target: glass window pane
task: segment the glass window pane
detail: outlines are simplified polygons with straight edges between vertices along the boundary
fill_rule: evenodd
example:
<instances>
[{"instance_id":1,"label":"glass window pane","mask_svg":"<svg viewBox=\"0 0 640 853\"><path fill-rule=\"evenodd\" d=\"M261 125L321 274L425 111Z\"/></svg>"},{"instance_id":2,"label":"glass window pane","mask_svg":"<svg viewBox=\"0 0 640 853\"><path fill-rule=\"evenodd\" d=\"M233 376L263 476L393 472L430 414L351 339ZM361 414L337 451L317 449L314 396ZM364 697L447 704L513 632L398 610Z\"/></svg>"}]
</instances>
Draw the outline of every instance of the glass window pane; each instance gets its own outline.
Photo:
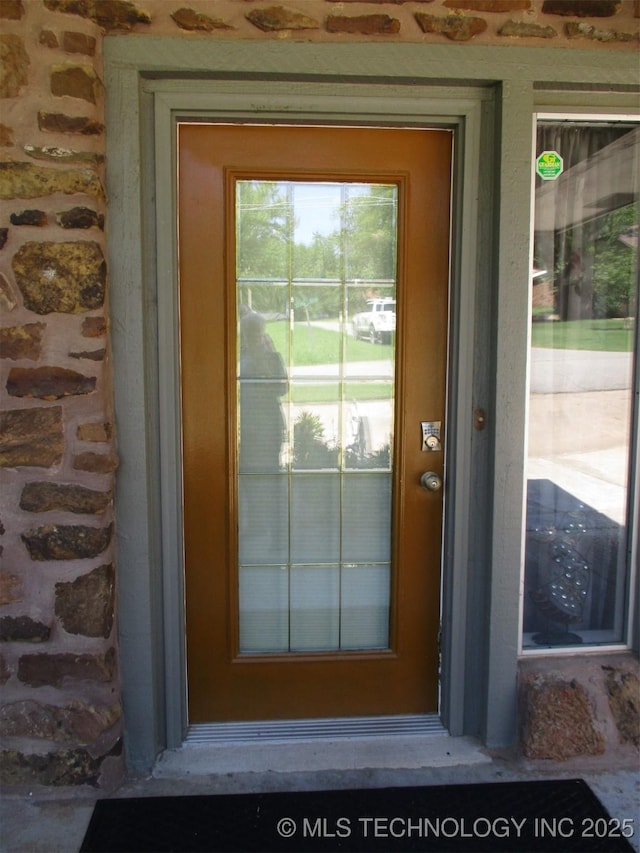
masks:
<instances>
[{"instance_id":1,"label":"glass window pane","mask_svg":"<svg viewBox=\"0 0 640 853\"><path fill-rule=\"evenodd\" d=\"M341 404L339 386L334 383L312 382L294 382L292 389L292 420L292 466L294 470L335 469L339 468L341 438L340 429L340 420Z\"/></svg>"},{"instance_id":2,"label":"glass window pane","mask_svg":"<svg viewBox=\"0 0 640 853\"><path fill-rule=\"evenodd\" d=\"M391 554L391 531L389 520L391 509L391 474L363 473L354 473L343 477L343 501L342 516L343 532L342 559L348 562L389 562Z\"/></svg>"},{"instance_id":3,"label":"glass window pane","mask_svg":"<svg viewBox=\"0 0 640 853\"><path fill-rule=\"evenodd\" d=\"M340 475L336 473L327 475L303 474L292 478L291 525L291 562L336 563L340 558L340 528L339 524L340 490Z\"/></svg>"},{"instance_id":4,"label":"glass window pane","mask_svg":"<svg viewBox=\"0 0 640 853\"><path fill-rule=\"evenodd\" d=\"M277 350L267 327L264 316L250 309L242 314L239 324L240 338L238 389L239 397L238 402L240 429L239 454L239 471L252 473L281 470L282 462L281 456L286 435L286 422L284 406L289 390L287 369L281 352Z\"/></svg>"},{"instance_id":5,"label":"glass window pane","mask_svg":"<svg viewBox=\"0 0 640 853\"><path fill-rule=\"evenodd\" d=\"M346 191L344 204L346 224L345 231L345 253L346 273L349 280L359 279L374 284L384 283L391 285L395 282L397 242L396 238L397 222L397 190L392 186L362 184L349 186Z\"/></svg>"},{"instance_id":6,"label":"glass window pane","mask_svg":"<svg viewBox=\"0 0 640 853\"><path fill-rule=\"evenodd\" d=\"M290 643L292 651L330 651L337 650L339 646L339 566L299 566L291 569L291 639Z\"/></svg>"},{"instance_id":7,"label":"glass window pane","mask_svg":"<svg viewBox=\"0 0 640 853\"><path fill-rule=\"evenodd\" d=\"M286 561L288 556L288 525L289 483L287 477L279 474L271 475L240 475L238 484L239 518L239 560L241 564L271 564Z\"/></svg>"},{"instance_id":8,"label":"glass window pane","mask_svg":"<svg viewBox=\"0 0 640 853\"><path fill-rule=\"evenodd\" d=\"M275 566L273 567L245 567L240 569L239 580L239 597L240 611L243 615L240 624L240 649L245 652L280 652L288 650L289 641L288 573L285 567Z\"/></svg>"},{"instance_id":9,"label":"glass window pane","mask_svg":"<svg viewBox=\"0 0 640 853\"><path fill-rule=\"evenodd\" d=\"M542 121L537 131L533 280L532 288L524 615L524 648L537 648L625 642L625 601L630 575L629 546L630 469L633 428L633 393L638 287L638 197L639 127L627 123Z\"/></svg>"},{"instance_id":10,"label":"glass window pane","mask_svg":"<svg viewBox=\"0 0 640 853\"><path fill-rule=\"evenodd\" d=\"M239 180L236 193L237 367L238 558L240 583L240 652L248 653L379 648L388 648L391 522L391 496L396 328L397 186L371 183ZM360 607L355 596L358 583L368 590Z\"/></svg>"},{"instance_id":11,"label":"glass window pane","mask_svg":"<svg viewBox=\"0 0 640 853\"><path fill-rule=\"evenodd\" d=\"M286 183L270 181L238 181L237 186L236 211L236 229L237 237L236 264L238 280L255 279L266 290L273 281L288 281L290 240L293 225L291 201ZM263 306L256 306L254 310L263 310Z\"/></svg>"},{"instance_id":12,"label":"glass window pane","mask_svg":"<svg viewBox=\"0 0 640 853\"><path fill-rule=\"evenodd\" d=\"M344 566L342 574L341 599L341 648L347 649L386 648L388 641L389 625L390 565Z\"/></svg>"},{"instance_id":13,"label":"glass window pane","mask_svg":"<svg viewBox=\"0 0 640 853\"><path fill-rule=\"evenodd\" d=\"M345 383L344 430L346 448L344 462L345 469L379 469L390 470L394 412L393 383L383 379L378 381L368 378L360 382Z\"/></svg>"},{"instance_id":14,"label":"glass window pane","mask_svg":"<svg viewBox=\"0 0 640 853\"><path fill-rule=\"evenodd\" d=\"M338 281L330 287L321 282L308 281L304 283L295 282L292 287L292 295L294 310L294 322L292 328L292 356L291 363L292 375L297 377L321 375L335 377L339 376L342 357L343 338L340 317L342 289Z\"/></svg>"},{"instance_id":15,"label":"glass window pane","mask_svg":"<svg viewBox=\"0 0 640 853\"><path fill-rule=\"evenodd\" d=\"M321 182L294 182L289 185L291 198L294 212L292 250L293 263L292 278L298 281L304 280L321 281L326 279L340 281L341 277L343 230L343 200L345 184ZM329 316L337 316L337 312L329 311Z\"/></svg>"}]
</instances>

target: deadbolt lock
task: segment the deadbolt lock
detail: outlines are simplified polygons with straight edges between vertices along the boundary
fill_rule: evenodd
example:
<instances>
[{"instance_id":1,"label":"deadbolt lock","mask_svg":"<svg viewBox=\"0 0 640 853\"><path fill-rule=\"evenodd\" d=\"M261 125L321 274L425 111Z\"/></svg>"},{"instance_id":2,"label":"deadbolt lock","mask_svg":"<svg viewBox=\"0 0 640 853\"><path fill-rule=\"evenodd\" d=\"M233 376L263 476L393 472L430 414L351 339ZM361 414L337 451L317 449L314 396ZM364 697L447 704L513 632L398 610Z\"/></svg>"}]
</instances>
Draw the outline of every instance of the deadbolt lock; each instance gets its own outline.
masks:
<instances>
[{"instance_id":1,"label":"deadbolt lock","mask_svg":"<svg viewBox=\"0 0 640 853\"><path fill-rule=\"evenodd\" d=\"M442 450L441 435L441 421L426 421L421 423L422 446L421 448L423 452L433 452Z\"/></svg>"}]
</instances>

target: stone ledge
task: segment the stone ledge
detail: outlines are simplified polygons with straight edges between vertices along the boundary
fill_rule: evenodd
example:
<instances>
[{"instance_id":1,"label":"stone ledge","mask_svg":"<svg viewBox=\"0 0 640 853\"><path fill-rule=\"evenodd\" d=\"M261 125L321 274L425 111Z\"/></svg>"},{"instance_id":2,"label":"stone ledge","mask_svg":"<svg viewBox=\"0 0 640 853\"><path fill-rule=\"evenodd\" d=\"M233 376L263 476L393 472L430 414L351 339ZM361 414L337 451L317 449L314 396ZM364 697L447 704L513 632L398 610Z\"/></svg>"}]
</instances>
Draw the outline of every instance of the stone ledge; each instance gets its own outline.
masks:
<instances>
[{"instance_id":1,"label":"stone ledge","mask_svg":"<svg viewBox=\"0 0 640 853\"><path fill-rule=\"evenodd\" d=\"M122 742L119 738L110 749L97 757L85 748L62 749L43 753L29 753L14 749L4 749L0 751L0 783L8 785L43 785L55 787L89 785L95 788L101 785L102 764L112 757L122 757Z\"/></svg>"},{"instance_id":2,"label":"stone ledge","mask_svg":"<svg viewBox=\"0 0 640 853\"><path fill-rule=\"evenodd\" d=\"M600 755L611 756L623 753L638 753L640 742L640 665L632 653L524 659L520 661L518 699L520 747L525 758L565 761L572 758Z\"/></svg>"}]
</instances>

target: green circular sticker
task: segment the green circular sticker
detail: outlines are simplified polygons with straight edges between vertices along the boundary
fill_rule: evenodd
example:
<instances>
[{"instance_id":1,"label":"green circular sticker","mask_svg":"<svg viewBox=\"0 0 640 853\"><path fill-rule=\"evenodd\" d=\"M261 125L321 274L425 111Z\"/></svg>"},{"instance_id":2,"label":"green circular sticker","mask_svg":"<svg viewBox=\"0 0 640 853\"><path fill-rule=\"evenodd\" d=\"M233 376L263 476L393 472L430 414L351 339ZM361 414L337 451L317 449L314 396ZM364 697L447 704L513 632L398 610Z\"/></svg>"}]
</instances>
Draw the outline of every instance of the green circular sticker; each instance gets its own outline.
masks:
<instances>
[{"instance_id":1,"label":"green circular sticker","mask_svg":"<svg viewBox=\"0 0 640 853\"><path fill-rule=\"evenodd\" d=\"M556 151L543 151L536 160L536 170L538 175L544 180L556 180L563 171L563 159Z\"/></svg>"}]
</instances>

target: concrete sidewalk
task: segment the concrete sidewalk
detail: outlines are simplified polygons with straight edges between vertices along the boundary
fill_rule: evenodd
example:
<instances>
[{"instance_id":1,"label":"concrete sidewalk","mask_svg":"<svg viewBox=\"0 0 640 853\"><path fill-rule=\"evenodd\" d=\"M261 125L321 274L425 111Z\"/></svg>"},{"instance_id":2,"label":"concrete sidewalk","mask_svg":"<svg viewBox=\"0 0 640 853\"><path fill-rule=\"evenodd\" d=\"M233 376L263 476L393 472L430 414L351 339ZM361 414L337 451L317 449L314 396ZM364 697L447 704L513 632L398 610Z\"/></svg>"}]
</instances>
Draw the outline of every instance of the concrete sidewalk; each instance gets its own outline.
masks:
<instances>
[{"instance_id":1,"label":"concrete sidewalk","mask_svg":"<svg viewBox=\"0 0 640 853\"><path fill-rule=\"evenodd\" d=\"M375 756L369 755L369 767L277 771L273 770L184 774L179 761L158 766L153 775L146 778L130 778L116 790L100 796L126 797L202 794L217 794L412 786L570 778L581 778L585 780L613 818L633 820L634 836L629 840L636 851L640 851L640 782L637 754L631 753L612 770L602 758L573 760L564 762L527 762L502 755L490 755L480 749L472 750L470 762L456 763L462 756L456 756L454 748L453 764L427 767L414 766L401 769L376 765ZM92 811L96 796L95 791L65 789L56 791L4 791L0 803L0 850L5 853L75 853L80 848ZM323 746L316 743L312 748L318 756L323 753Z\"/></svg>"}]
</instances>

